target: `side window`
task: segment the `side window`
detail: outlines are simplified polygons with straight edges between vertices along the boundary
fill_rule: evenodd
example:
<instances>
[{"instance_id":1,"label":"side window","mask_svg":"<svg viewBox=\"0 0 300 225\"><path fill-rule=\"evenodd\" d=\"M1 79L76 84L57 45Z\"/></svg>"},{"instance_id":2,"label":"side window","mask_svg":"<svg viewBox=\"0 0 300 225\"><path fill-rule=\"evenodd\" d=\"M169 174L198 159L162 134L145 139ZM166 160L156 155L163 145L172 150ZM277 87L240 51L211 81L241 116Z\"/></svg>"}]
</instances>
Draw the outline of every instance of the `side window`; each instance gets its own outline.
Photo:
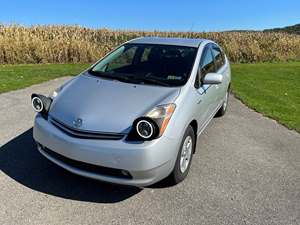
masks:
<instances>
[{"instance_id":1,"label":"side window","mask_svg":"<svg viewBox=\"0 0 300 225\"><path fill-rule=\"evenodd\" d=\"M201 77L204 77L207 73L214 72L215 72L215 68L214 61L211 50L211 49L209 46L204 49L204 52L201 59L200 66L201 73Z\"/></svg>"},{"instance_id":2,"label":"side window","mask_svg":"<svg viewBox=\"0 0 300 225\"><path fill-rule=\"evenodd\" d=\"M225 63L224 55L220 48L216 46L213 46L212 51L216 67L216 71L214 72L217 72Z\"/></svg>"},{"instance_id":3,"label":"side window","mask_svg":"<svg viewBox=\"0 0 300 225\"><path fill-rule=\"evenodd\" d=\"M202 78L208 73L213 72L215 72L215 68L214 59L211 50L210 44L208 45L206 45L201 56L199 67L200 73L201 74L197 73L197 74L194 86L196 87L194 88L198 88L200 87Z\"/></svg>"}]
</instances>

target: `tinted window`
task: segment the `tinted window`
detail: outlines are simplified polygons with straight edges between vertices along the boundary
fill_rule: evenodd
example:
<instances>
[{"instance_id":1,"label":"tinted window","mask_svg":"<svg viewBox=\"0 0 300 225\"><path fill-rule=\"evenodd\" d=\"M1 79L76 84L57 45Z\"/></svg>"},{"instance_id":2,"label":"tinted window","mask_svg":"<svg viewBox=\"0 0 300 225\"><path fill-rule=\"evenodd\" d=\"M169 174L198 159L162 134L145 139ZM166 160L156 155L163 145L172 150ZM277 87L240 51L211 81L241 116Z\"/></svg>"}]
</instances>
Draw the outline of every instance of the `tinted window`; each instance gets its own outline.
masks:
<instances>
[{"instance_id":1,"label":"tinted window","mask_svg":"<svg viewBox=\"0 0 300 225\"><path fill-rule=\"evenodd\" d=\"M201 68L201 76L204 77L207 73L214 72L215 72L215 67L213 58L212 53L210 47L206 47L204 51L203 55L201 59L200 70Z\"/></svg>"},{"instance_id":2,"label":"tinted window","mask_svg":"<svg viewBox=\"0 0 300 225\"><path fill-rule=\"evenodd\" d=\"M126 77L126 81L136 83L140 81L143 83L150 82L154 84L153 79L159 86L159 81L162 85L164 83L170 86L179 86L185 84L188 79L189 78L197 51L197 48L180 46L161 45L141 44L125 44L102 60L90 70L90 73L100 76L120 77L122 78Z\"/></svg>"},{"instance_id":3,"label":"tinted window","mask_svg":"<svg viewBox=\"0 0 300 225\"><path fill-rule=\"evenodd\" d=\"M224 56L221 50L217 46L213 46L212 51L214 58L216 67L216 71L214 72L217 72L225 63L225 61Z\"/></svg>"}]
</instances>

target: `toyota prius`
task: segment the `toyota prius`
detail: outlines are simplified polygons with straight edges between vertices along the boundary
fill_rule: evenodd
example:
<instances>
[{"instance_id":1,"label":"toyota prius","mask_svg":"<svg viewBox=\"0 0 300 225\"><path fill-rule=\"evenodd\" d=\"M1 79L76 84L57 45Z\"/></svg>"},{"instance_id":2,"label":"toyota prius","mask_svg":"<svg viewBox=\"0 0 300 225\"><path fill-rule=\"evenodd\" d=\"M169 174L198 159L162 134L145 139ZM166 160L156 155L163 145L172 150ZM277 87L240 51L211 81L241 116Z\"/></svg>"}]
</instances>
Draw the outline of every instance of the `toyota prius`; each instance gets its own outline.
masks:
<instances>
[{"instance_id":1,"label":"toyota prius","mask_svg":"<svg viewBox=\"0 0 300 225\"><path fill-rule=\"evenodd\" d=\"M197 138L214 117L224 115L227 109L231 77L229 62L222 48L213 41L200 39L146 37L131 40L118 47L82 73L68 81L48 96L37 94L32 94L31 101L36 114L33 132L33 136L39 152L48 159L59 166L73 173L90 178L113 183L137 186L147 186L166 178L174 184L181 182L188 174L194 153L196 152Z\"/></svg>"}]
</instances>

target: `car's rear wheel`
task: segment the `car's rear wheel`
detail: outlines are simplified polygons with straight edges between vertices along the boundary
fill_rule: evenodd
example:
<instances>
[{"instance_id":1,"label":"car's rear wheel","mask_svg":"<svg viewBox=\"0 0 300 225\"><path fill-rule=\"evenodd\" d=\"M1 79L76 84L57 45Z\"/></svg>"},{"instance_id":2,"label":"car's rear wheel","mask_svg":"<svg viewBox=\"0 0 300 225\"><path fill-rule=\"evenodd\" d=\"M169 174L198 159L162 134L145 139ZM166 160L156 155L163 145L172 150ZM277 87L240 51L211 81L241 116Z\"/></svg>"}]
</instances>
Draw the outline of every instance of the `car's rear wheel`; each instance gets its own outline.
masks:
<instances>
[{"instance_id":1,"label":"car's rear wheel","mask_svg":"<svg viewBox=\"0 0 300 225\"><path fill-rule=\"evenodd\" d=\"M174 169L173 170L169 177L169 179L170 183L174 185L178 183L179 183L185 179L188 173L190 168L194 150L195 146L195 136L193 128L189 125L185 132L184 136L181 143L180 149L178 153Z\"/></svg>"},{"instance_id":2,"label":"car's rear wheel","mask_svg":"<svg viewBox=\"0 0 300 225\"><path fill-rule=\"evenodd\" d=\"M230 89L228 88L227 92L226 92L224 101L221 107L216 114L216 117L220 117L224 115L225 115L226 111L228 106L229 98Z\"/></svg>"}]
</instances>

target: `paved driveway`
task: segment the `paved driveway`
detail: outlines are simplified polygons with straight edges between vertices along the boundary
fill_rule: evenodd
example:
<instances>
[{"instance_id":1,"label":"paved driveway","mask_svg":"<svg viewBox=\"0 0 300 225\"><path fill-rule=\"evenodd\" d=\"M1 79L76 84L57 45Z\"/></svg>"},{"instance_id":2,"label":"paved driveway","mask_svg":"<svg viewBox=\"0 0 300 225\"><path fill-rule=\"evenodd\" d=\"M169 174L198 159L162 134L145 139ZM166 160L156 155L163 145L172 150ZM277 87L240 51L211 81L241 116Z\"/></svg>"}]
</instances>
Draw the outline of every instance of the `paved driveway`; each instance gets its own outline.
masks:
<instances>
[{"instance_id":1,"label":"paved driveway","mask_svg":"<svg viewBox=\"0 0 300 225\"><path fill-rule=\"evenodd\" d=\"M225 117L214 119L200 138L189 176L184 182L176 186L168 187L162 184L150 188L140 189L106 184L73 175L47 161L36 151L32 136L32 123L34 115L30 106L30 93L35 92L47 94L56 87L63 82L63 78L25 89L0 95L0 224L40 224L171 224L280 224L284 225L295 224L300 224L300 135L249 109L231 96L229 110Z\"/></svg>"}]
</instances>

